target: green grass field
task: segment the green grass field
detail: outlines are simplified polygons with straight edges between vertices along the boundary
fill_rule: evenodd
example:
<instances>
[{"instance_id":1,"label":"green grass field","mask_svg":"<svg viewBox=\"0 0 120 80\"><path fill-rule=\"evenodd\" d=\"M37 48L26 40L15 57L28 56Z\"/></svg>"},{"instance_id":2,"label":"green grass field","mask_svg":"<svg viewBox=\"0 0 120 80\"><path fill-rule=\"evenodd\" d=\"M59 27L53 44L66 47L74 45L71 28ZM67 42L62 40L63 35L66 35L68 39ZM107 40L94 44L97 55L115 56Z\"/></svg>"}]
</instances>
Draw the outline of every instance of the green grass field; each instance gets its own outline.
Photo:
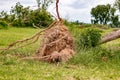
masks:
<instances>
[{"instance_id":1,"label":"green grass field","mask_svg":"<svg viewBox=\"0 0 120 80\"><path fill-rule=\"evenodd\" d=\"M114 50L113 47L120 47L120 39L113 41L106 44L104 44L93 49L83 50L81 50L78 52L76 54L71 60L66 63L60 63L59 65L36 61L30 60L24 61L18 60L23 56L28 56L33 55L35 51L39 46L39 42L36 43L28 46L27 47L15 50L10 50L4 53L1 53L0 56L0 80L120 80L120 50ZM39 31L39 30L31 28L10 28L6 30L0 30L0 48L3 48L7 46L8 44L17 40L20 40L33 35ZM107 55L107 60L103 61L102 60L100 56L101 54L106 55ZM109 50L109 47L111 47L113 48Z\"/></svg>"}]
</instances>

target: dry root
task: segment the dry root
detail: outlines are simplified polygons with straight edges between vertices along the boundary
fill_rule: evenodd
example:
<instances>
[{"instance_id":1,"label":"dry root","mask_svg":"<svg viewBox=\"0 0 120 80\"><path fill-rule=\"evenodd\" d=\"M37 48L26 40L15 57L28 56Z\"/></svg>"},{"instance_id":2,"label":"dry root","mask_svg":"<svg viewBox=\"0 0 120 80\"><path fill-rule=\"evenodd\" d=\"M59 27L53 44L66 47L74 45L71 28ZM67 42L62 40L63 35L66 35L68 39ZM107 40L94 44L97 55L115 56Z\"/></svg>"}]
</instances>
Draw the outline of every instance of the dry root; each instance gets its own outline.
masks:
<instances>
[{"instance_id":1,"label":"dry root","mask_svg":"<svg viewBox=\"0 0 120 80\"><path fill-rule=\"evenodd\" d=\"M59 23L55 25L50 29L46 31L44 36L43 41L42 48L39 49L37 53L37 56L44 57L45 57L46 58L42 58L43 61L52 62L57 62L66 61L70 59L73 55L75 52L75 50L73 38L69 32L66 26L65 26L61 23L57 22ZM44 56L49 56L47 57Z\"/></svg>"},{"instance_id":2,"label":"dry root","mask_svg":"<svg viewBox=\"0 0 120 80\"><path fill-rule=\"evenodd\" d=\"M67 27L62 24L62 19L60 17L58 10L58 6L59 0L56 0L56 10L58 18L58 21L56 21L50 25L47 29L44 30L39 32L33 36L24 40L17 41L9 45L8 47L3 50L3 52L7 50L12 48L18 44L26 43L28 41L32 41L28 43L17 47L18 48L20 48L33 43L37 41L40 37L40 36L42 33L42 32L46 33L44 35L42 47L39 49L38 50L36 54L37 57L30 57L22 58L22 60L31 59L40 60L52 63L55 62L67 61L68 60L72 57L75 52L73 37L72 37L67 28Z\"/></svg>"}]
</instances>

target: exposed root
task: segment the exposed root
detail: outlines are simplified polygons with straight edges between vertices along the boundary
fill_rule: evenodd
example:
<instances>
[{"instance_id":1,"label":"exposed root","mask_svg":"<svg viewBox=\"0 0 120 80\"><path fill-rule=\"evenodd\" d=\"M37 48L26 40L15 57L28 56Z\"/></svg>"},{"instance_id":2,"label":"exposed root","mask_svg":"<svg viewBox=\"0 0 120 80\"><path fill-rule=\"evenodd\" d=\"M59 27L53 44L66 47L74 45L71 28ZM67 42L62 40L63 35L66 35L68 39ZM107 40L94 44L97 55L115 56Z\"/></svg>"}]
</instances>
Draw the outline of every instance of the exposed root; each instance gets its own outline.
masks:
<instances>
[{"instance_id":1,"label":"exposed root","mask_svg":"<svg viewBox=\"0 0 120 80\"><path fill-rule=\"evenodd\" d=\"M50 56L46 58L43 58L43 61L52 62L57 62L66 61L70 59L73 55L75 53L75 49L74 42L73 38L66 27L67 26L62 25L64 24L59 23L53 27L45 32L45 34L43 40L44 41L42 45L42 48L39 49L37 53L37 56L43 57L46 56Z\"/></svg>"},{"instance_id":2,"label":"exposed root","mask_svg":"<svg viewBox=\"0 0 120 80\"><path fill-rule=\"evenodd\" d=\"M39 39L43 32L45 32L46 30L50 29L51 27L57 23L57 21L54 22L47 28L41 31L40 31L31 37L30 37L23 40L19 40L8 45L8 47L7 48L1 49L0 50L2 50L2 52L1 53L5 52L5 51L10 50L12 49L13 50L13 49L21 48L29 45L35 43ZM31 42L28 42L29 41L32 40ZM19 44L19 46L17 46ZM15 47L16 45L17 47ZM13 48L14 46L15 48ZM24 44L22 45L22 44ZM28 42L28 43L27 42Z\"/></svg>"},{"instance_id":3,"label":"exposed root","mask_svg":"<svg viewBox=\"0 0 120 80\"><path fill-rule=\"evenodd\" d=\"M40 47L36 53L35 57L27 57L20 59L22 60L26 60L31 59L49 62L49 63L62 62L60 61L64 62L67 61L74 55L75 51L74 41L73 38L69 32L66 26L64 24L63 26L62 19L60 17L58 10L58 4L59 0L56 0L56 10L58 18L58 21L53 22L48 28L39 32L33 36L29 38L22 40L17 41L9 45L8 46L7 48L3 49L3 52L10 49L14 49L24 47L28 45L36 42L41 37L39 36L43 34L44 31L44 36L43 40L42 47ZM17 46L16 48L12 48L15 46ZM16 45L21 44L18 46ZM27 42L30 41L32 42Z\"/></svg>"},{"instance_id":4,"label":"exposed root","mask_svg":"<svg viewBox=\"0 0 120 80\"><path fill-rule=\"evenodd\" d=\"M50 29L46 30L44 35L42 47L38 49L38 50L35 56L33 57L27 57L20 59L23 60L27 60L31 59L36 60L43 61L51 63L61 62L65 62L69 60L74 55L75 51L74 41L73 38L66 27L67 26L64 26L61 22L57 22L57 24L53 25Z\"/></svg>"}]
</instances>

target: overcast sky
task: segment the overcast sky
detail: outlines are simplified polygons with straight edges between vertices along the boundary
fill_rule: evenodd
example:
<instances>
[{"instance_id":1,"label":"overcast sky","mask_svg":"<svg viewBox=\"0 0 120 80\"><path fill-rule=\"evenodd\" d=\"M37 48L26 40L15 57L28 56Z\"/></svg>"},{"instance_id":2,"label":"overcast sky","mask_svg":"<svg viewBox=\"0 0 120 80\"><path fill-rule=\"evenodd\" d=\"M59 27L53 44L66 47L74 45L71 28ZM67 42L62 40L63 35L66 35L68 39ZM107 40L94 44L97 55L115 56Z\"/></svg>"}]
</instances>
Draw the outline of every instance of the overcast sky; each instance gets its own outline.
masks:
<instances>
[{"instance_id":1,"label":"overcast sky","mask_svg":"<svg viewBox=\"0 0 120 80\"><path fill-rule=\"evenodd\" d=\"M78 21L83 22L90 23L91 16L90 14L91 8L92 8L98 5L99 4L109 4L107 3L113 4L115 0L60 0L59 7L60 15L64 18L68 19L69 20L75 20L73 21L80 20ZM15 2L19 2L24 6L29 6L33 9L37 8L36 4L37 6L36 0L0 0L0 11L5 10L5 11L9 11L11 7L15 5L17 3ZM53 5L47 10L50 12L55 16L55 6Z\"/></svg>"}]
</instances>

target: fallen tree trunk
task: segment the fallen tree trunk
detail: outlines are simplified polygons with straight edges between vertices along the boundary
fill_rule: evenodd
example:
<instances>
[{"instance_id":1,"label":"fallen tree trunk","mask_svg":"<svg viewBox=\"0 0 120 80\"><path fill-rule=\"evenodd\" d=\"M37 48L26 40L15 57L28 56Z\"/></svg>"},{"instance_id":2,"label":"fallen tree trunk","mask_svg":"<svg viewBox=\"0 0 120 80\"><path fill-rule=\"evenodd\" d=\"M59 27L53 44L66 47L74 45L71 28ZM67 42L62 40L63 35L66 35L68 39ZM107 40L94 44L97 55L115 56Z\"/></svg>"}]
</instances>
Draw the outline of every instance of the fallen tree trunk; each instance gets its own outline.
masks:
<instances>
[{"instance_id":1,"label":"fallen tree trunk","mask_svg":"<svg viewBox=\"0 0 120 80\"><path fill-rule=\"evenodd\" d=\"M120 38L120 30L119 30L112 32L102 37L102 39L100 43L101 44L115 40L119 38Z\"/></svg>"}]
</instances>

